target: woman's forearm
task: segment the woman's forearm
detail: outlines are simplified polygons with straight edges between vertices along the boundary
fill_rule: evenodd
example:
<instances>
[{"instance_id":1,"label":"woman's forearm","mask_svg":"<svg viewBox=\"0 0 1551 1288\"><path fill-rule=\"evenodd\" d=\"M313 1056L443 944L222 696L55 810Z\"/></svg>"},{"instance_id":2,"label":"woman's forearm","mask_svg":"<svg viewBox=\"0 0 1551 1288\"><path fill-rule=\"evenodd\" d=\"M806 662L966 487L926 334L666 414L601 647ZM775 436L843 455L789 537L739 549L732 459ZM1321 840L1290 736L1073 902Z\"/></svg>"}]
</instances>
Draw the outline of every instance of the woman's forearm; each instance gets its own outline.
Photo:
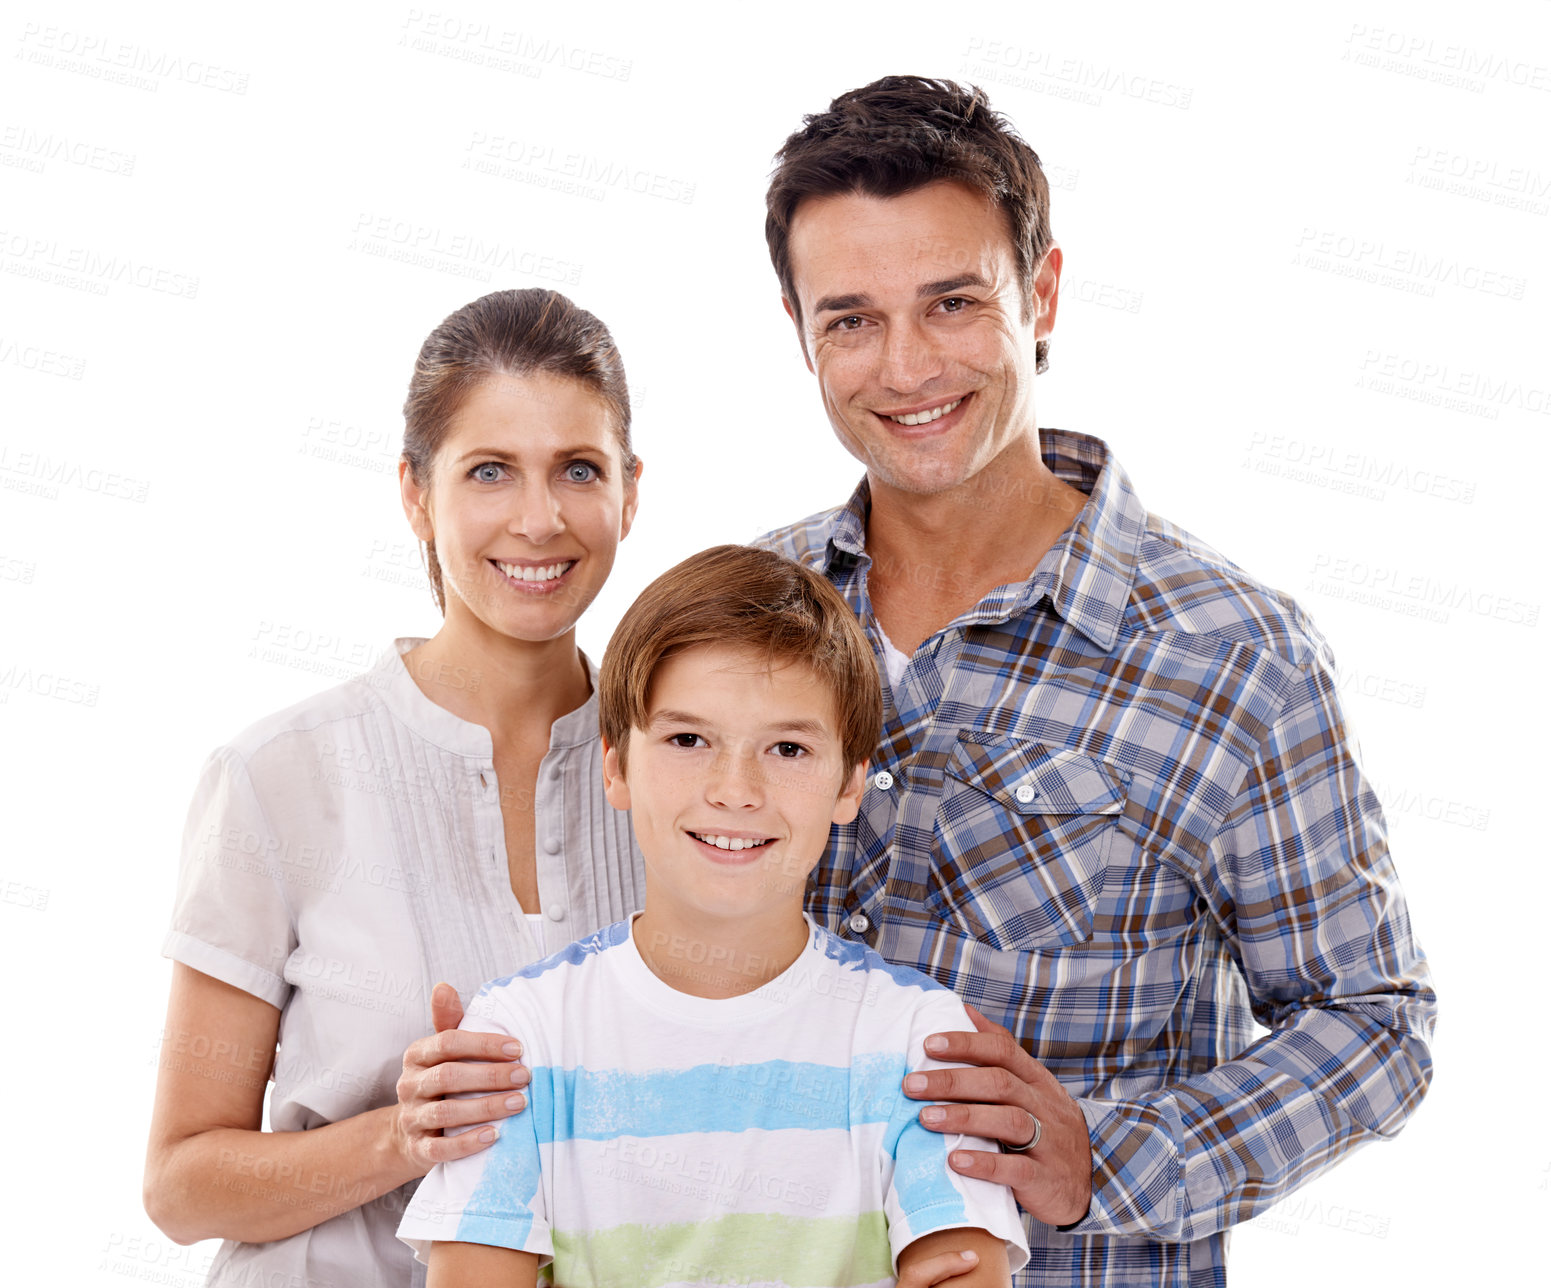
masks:
<instances>
[{"instance_id":1,"label":"woman's forearm","mask_svg":"<svg viewBox=\"0 0 1551 1288\"><path fill-rule=\"evenodd\" d=\"M145 1195L146 1210L162 1232L180 1245L214 1237L250 1242L266 1242L291 1236L388 1193L421 1174L408 1164L392 1140L394 1105L305 1131L269 1132L214 1126L162 1147L147 1164Z\"/></svg>"},{"instance_id":2,"label":"woman's forearm","mask_svg":"<svg viewBox=\"0 0 1551 1288\"><path fill-rule=\"evenodd\" d=\"M416 1166L398 1131L398 1104L372 1110L308 1131L262 1132L263 1102L278 1037L280 1011L270 1003L179 963L175 964L145 1170L144 1199L148 1215L168 1237L182 1244L214 1237L261 1243L293 1235L388 1192L429 1169Z\"/></svg>"}]
</instances>

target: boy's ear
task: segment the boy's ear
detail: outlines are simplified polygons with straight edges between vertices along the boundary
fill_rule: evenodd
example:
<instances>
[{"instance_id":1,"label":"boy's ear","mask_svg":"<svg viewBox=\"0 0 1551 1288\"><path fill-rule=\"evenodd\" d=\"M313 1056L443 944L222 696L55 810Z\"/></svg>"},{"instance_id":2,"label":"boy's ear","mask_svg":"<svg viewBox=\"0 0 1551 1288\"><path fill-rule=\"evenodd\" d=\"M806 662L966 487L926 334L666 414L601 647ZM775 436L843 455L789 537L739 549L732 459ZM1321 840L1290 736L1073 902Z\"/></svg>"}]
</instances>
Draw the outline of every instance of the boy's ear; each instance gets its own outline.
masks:
<instances>
[{"instance_id":1,"label":"boy's ear","mask_svg":"<svg viewBox=\"0 0 1551 1288\"><path fill-rule=\"evenodd\" d=\"M845 779L832 816L832 824L845 824L854 820L859 810L866 786L868 762L864 760L855 766Z\"/></svg>"},{"instance_id":2,"label":"boy's ear","mask_svg":"<svg viewBox=\"0 0 1551 1288\"><path fill-rule=\"evenodd\" d=\"M604 753L602 770L606 798L615 809L626 811L630 809L630 794L624 774L620 767L617 750L604 739Z\"/></svg>"}]
</instances>

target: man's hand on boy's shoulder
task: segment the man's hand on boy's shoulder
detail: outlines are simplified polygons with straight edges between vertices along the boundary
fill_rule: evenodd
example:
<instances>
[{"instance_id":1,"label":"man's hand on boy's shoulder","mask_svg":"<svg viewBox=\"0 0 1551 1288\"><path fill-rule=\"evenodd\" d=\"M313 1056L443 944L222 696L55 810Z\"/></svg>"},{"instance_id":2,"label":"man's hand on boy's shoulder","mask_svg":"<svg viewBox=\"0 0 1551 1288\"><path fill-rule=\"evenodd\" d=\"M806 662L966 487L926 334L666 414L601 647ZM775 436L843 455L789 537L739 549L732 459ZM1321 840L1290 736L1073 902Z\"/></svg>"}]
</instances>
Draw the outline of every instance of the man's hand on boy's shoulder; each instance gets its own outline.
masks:
<instances>
[{"instance_id":1,"label":"man's hand on boy's shoulder","mask_svg":"<svg viewBox=\"0 0 1551 1288\"><path fill-rule=\"evenodd\" d=\"M926 1039L927 1054L934 1059L973 1067L926 1070L906 1076L904 1093L913 1099L945 1102L924 1107L919 1115L922 1126L941 1133L975 1135L1001 1141L1016 1153L954 1150L948 1159L955 1172L1009 1186L1019 1206L1040 1221L1053 1226L1074 1224L1086 1215L1091 1200L1093 1161L1087 1124L1081 1109L1056 1078L1016 1042L1009 1032L966 1005L978 1032L941 1032ZM1034 1137L1038 1121L1038 1144L1028 1149Z\"/></svg>"},{"instance_id":2,"label":"man's hand on boy's shoulder","mask_svg":"<svg viewBox=\"0 0 1551 1288\"><path fill-rule=\"evenodd\" d=\"M956 1288L1008 1288L1010 1277L1006 1247L1001 1239L980 1228L954 1228L934 1232L912 1242L899 1255L897 1288L929 1288L933 1285L951 1283Z\"/></svg>"}]
</instances>

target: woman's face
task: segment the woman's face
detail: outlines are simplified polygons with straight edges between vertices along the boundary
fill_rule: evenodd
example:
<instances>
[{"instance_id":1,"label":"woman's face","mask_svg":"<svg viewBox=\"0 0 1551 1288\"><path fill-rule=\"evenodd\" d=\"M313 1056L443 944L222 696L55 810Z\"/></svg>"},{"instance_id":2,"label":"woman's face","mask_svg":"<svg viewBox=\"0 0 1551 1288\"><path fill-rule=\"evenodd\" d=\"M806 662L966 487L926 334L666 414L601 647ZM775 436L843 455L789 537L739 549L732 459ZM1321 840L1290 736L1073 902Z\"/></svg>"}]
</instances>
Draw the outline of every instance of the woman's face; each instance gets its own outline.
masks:
<instances>
[{"instance_id":1,"label":"woman's face","mask_svg":"<svg viewBox=\"0 0 1551 1288\"><path fill-rule=\"evenodd\" d=\"M401 467L401 489L410 524L421 540L434 540L442 572L448 624L479 625L507 637L531 641L551 640L569 631L609 577L618 543L628 532L636 509L635 479L622 476L621 451L605 402L577 380L540 373L528 376L492 375L467 396L434 458L429 483L422 487Z\"/></svg>"}]
</instances>

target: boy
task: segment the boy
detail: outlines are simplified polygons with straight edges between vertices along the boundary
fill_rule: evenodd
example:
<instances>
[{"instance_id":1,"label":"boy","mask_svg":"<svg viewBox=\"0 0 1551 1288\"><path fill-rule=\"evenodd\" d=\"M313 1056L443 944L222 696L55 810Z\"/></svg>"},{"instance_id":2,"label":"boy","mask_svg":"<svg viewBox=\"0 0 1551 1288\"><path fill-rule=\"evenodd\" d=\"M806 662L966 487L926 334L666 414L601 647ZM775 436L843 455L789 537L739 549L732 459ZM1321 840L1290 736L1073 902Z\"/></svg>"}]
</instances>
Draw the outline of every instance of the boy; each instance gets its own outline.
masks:
<instances>
[{"instance_id":1,"label":"boy","mask_svg":"<svg viewBox=\"0 0 1551 1288\"><path fill-rule=\"evenodd\" d=\"M629 809L647 870L646 910L480 991L463 1024L520 1037L532 1072L528 1111L504 1123L489 1150L436 1168L419 1188L398 1233L430 1259L430 1285L533 1285L546 1261L556 1284L768 1283L794 1285L890 1284L897 1272L916 1283L1001 1284L1028 1258L1021 1222L1006 1188L952 1173L946 1157L961 1141L923 1130L900 1084L907 1071L936 1066L921 1049L926 1034L972 1027L959 1000L931 980L818 928L802 912L807 879L827 845L831 826L855 818L881 723L881 693L870 647L855 617L826 580L768 551L724 545L688 559L651 584L619 623L599 676L606 793L616 808Z\"/></svg>"}]
</instances>

